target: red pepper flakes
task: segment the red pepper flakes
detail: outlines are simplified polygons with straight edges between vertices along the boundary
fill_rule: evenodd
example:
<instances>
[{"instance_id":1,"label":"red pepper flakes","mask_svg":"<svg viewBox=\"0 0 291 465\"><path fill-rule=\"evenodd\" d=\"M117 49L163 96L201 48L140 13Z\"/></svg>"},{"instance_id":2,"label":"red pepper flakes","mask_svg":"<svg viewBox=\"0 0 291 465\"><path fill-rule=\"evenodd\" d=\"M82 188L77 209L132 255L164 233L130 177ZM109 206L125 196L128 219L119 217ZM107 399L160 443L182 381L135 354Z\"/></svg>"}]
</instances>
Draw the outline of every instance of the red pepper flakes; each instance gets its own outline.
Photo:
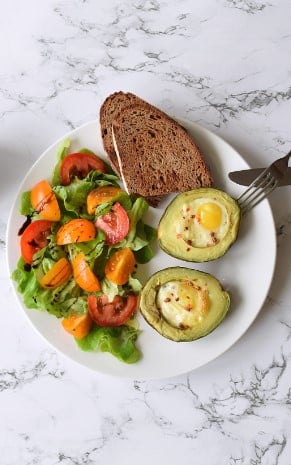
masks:
<instances>
[{"instance_id":1,"label":"red pepper flakes","mask_svg":"<svg viewBox=\"0 0 291 465\"><path fill-rule=\"evenodd\" d=\"M186 311L191 311L193 308L194 307L190 304L189 304L184 307Z\"/></svg>"}]
</instances>

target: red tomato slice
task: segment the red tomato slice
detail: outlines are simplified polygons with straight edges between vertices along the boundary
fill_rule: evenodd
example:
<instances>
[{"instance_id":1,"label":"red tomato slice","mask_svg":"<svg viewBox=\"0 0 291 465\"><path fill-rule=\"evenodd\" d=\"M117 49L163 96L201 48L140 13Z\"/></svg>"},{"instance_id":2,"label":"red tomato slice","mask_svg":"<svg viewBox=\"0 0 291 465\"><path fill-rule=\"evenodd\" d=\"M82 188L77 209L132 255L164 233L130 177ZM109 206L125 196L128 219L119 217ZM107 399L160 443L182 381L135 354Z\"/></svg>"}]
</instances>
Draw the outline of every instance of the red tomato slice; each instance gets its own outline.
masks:
<instances>
[{"instance_id":1,"label":"red tomato slice","mask_svg":"<svg viewBox=\"0 0 291 465\"><path fill-rule=\"evenodd\" d=\"M99 217L98 218L95 224L97 228L101 229L105 233L106 239L106 244L111 245L115 244L119 242L128 234L130 225L129 218L124 208L117 202L112 207L111 211L106 214Z\"/></svg>"},{"instance_id":2,"label":"red tomato slice","mask_svg":"<svg viewBox=\"0 0 291 465\"><path fill-rule=\"evenodd\" d=\"M125 323L133 314L136 310L138 305L138 296L131 294L124 298L118 295L115 296L112 302L109 302L108 295L102 295L98 297L92 294L88 296L88 302L89 312L91 317L94 322L100 326L111 327L115 326L119 326Z\"/></svg>"},{"instance_id":3,"label":"red tomato slice","mask_svg":"<svg viewBox=\"0 0 291 465\"><path fill-rule=\"evenodd\" d=\"M22 234L20 243L21 249L21 254L26 263L32 264L33 259L33 255L38 251L47 246L48 244L47 236L51 233L51 227L54 222L47 220L37 220L29 224Z\"/></svg>"},{"instance_id":4,"label":"red tomato slice","mask_svg":"<svg viewBox=\"0 0 291 465\"><path fill-rule=\"evenodd\" d=\"M98 170L106 173L106 167L103 161L96 156L92 154L88 153L74 153L69 155L64 158L61 164L60 172L61 176L61 182L64 186L70 184L72 176L76 176L82 180L91 170Z\"/></svg>"}]
</instances>

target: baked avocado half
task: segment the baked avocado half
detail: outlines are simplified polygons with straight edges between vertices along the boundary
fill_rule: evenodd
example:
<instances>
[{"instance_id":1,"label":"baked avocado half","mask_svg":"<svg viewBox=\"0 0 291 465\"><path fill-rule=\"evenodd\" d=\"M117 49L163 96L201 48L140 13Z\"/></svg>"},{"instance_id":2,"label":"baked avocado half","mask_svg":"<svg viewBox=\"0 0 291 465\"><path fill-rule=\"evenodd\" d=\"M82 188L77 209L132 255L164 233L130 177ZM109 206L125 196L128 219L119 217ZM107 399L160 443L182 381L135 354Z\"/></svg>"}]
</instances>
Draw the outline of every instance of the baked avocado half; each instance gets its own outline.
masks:
<instances>
[{"instance_id":1,"label":"baked avocado half","mask_svg":"<svg viewBox=\"0 0 291 465\"><path fill-rule=\"evenodd\" d=\"M199 188L178 194L166 209L160 221L158 228L158 239L160 247L168 254L185 261L196 262L204 262L217 259L226 253L229 248L236 240L239 229L241 214L240 208L237 202L230 196L222 190L211 188Z\"/></svg>"},{"instance_id":2,"label":"baked avocado half","mask_svg":"<svg viewBox=\"0 0 291 465\"><path fill-rule=\"evenodd\" d=\"M220 283L215 277L208 273L183 267L172 267L156 272L146 283L141 293L140 304L140 310L142 315L149 324L164 337L178 342L185 341L191 341L206 336L216 328L223 320L229 310L230 304L230 296L222 287Z\"/></svg>"}]
</instances>

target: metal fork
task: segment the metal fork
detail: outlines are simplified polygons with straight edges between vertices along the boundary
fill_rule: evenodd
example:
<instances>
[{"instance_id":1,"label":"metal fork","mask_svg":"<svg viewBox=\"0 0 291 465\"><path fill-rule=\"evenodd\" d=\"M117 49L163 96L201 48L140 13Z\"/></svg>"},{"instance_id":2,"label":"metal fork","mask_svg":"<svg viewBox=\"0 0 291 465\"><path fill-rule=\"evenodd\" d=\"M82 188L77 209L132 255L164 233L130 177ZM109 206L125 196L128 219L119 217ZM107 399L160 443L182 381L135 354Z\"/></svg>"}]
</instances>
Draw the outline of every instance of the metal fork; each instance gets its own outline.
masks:
<instances>
[{"instance_id":1,"label":"metal fork","mask_svg":"<svg viewBox=\"0 0 291 465\"><path fill-rule=\"evenodd\" d=\"M237 201L240 206L242 214L245 214L253 208L268 196L278 186L279 182L284 176L286 172L288 165L289 158L291 157L291 150L287 155L275 161L260 174L249 186L237 199Z\"/></svg>"}]
</instances>

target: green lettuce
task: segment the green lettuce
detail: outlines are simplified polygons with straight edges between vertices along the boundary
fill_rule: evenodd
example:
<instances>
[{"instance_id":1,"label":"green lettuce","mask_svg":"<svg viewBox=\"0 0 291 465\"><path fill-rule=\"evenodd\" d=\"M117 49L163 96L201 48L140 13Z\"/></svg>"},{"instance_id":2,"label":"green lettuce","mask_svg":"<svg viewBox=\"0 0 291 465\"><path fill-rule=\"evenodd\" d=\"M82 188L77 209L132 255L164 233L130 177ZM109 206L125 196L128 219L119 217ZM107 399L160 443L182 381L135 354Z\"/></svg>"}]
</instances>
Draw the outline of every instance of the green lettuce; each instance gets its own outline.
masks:
<instances>
[{"instance_id":1,"label":"green lettuce","mask_svg":"<svg viewBox=\"0 0 291 465\"><path fill-rule=\"evenodd\" d=\"M52 179L52 184L53 186L61 184L60 168L61 166L62 161L64 158L69 152L70 146L71 144L70 139L65 139L61 144L57 152L57 162L53 172Z\"/></svg>"},{"instance_id":2,"label":"green lettuce","mask_svg":"<svg viewBox=\"0 0 291 465\"><path fill-rule=\"evenodd\" d=\"M21 194L20 205L19 211L21 215L27 216L31 216L35 213L33 208L31 204L30 195L30 191L26 191Z\"/></svg>"},{"instance_id":3,"label":"green lettuce","mask_svg":"<svg viewBox=\"0 0 291 465\"><path fill-rule=\"evenodd\" d=\"M89 266L93 267L94 264L97 258L103 253L105 240L105 235L102 230L97 230L96 236L93 240L85 242L79 243L72 243L67 246L68 251L71 261L78 253L82 252Z\"/></svg>"},{"instance_id":4,"label":"green lettuce","mask_svg":"<svg viewBox=\"0 0 291 465\"><path fill-rule=\"evenodd\" d=\"M87 214L87 195L95 188L107 185L118 185L116 181L118 179L115 175L107 174L97 171L92 171L83 179L74 178L74 179L68 186L56 185L52 189L63 206L62 211L69 212L75 214L76 217L81 217L91 219L95 218Z\"/></svg>"},{"instance_id":5,"label":"green lettuce","mask_svg":"<svg viewBox=\"0 0 291 465\"><path fill-rule=\"evenodd\" d=\"M125 325L110 328L100 327L95 324L88 335L81 339L75 339L79 348L84 351L93 351L97 350L103 352L109 352L117 358L122 361L129 364L137 362L141 358L141 354L135 343L139 333L139 331L133 327Z\"/></svg>"},{"instance_id":6,"label":"green lettuce","mask_svg":"<svg viewBox=\"0 0 291 465\"><path fill-rule=\"evenodd\" d=\"M71 143L69 139L65 139L60 146L57 155L57 162L53 171L52 180L52 185L61 210L61 220L53 225L51 233L48 237L48 245L34 254L32 266L27 265L21 257L11 277L16 281L18 291L22 296L24 305L28 308L47 311L59 318L68 318L72 316L80 316L88 312L88 293L79 287L73 277L56 288L45 289L41 287L39 283L42 277L49 271L60 258L68 256L71 261L80 251L84 254L86 262L100 280L101 290L95 294L106 294L111 301L115 295L125 296L131 293L137 294L141 291L142 285L133 272L126 284L122 286L110 282L104 275L104 268L109 258L117 249L129 247L133 250L138 263L145 263L152 258L153 254L150 244L154 239L156 234L155 229L145 224L141 219L148 208L147 202L141 197L136 198L123 191L110 201L98 206L94 215L89 215L87 211L87 195L95 188L108 185L119 187L118 178L108 164L106 174L99 171L90 171L84 179L74 178L68 186L61 185L60 167L63 160L69 153ZM127 212L130 222L130 229L126 237L121 241L113 246L105 245L105 234L100 230L96 229L96 237L90 241L59 246L56 242L56 233L61 225L75 218L86 218L93 222L101 215L108 213L116 202L120 203ZM136 362L141 358L141 354L135 343L139 333L138 324L133 316L126 324L119 327L100 327L95 324L89 334L82 339L76 341L81 350L88 351L94 351L109 352L123 362L130 363ZM20 204L20 213L33 219L39 218L38 214L33 210L30 199L30 190L22 194ZM93 154L91 150L84 148L78 151Z\"/></svg>"},{"instance_id":7,"label":"green lettuce","mask_svg":"<svg viewBox=\"0 0 291 465\"><path fill-rule=\"evenodd\" d=\"M49 313L54 315L58 318L67 318L71 316L80 316L88 311L86 295L81 295L81 290L72 277L70 280L54 289L45 289L40 286L38 280L40 269L39 267L27 269L24 259L20 258L17 267L12 274L12 278L17 282L17 289L22 295L23 301L26 307L39 310L45 310ZM44 259L39 266L43 267L47 270L51 267L51 263L49 259Z\"/></svg>"},{"instance_id":8,"label":"green lettuce","mask_svg":"<svg viewBox=\"0 0 291 465\"><path fill-rule=\"evenodd\" d=\"M134 202L131 208L127 213L129 217L130 221L130 228L129 232L125 238L114 247L123 248L129 247L134 251L137 262L143 264L148 262L154 255L152 250L150 244L156 237L156 230L142 221L143 216L148 209L149 206L145 199L139 196Z\"/></svg>"}]
</instances>

